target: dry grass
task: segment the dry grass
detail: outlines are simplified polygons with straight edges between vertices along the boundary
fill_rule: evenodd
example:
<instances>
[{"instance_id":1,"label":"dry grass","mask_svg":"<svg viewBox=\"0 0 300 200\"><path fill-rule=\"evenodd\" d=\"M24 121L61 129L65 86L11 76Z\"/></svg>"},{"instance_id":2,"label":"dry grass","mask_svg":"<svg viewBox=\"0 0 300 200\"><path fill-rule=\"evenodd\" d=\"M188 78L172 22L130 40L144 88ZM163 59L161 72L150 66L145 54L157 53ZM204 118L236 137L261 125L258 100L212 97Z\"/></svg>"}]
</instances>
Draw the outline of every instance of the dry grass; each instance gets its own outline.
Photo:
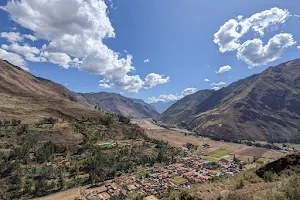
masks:
<instances>
[{"instance_id":1,"label":"dry grass","mask_svg":"<svg viewBox=\"0 0 300 200\"><path fill-rule=\"evenodd\" d=\"M73 200L77 197L80 197L80 188L76 188L68 190L61 192L57 193L44 197L42 197L34 199L35 200Z\"/></svg>"},{"instance_id":2,"label":"dry grass","mask_svg":"<svg viewBox=\"0 0 300 200\"><path fill-rule=\"evenodd\" d=\"M194 186L189 192L193 197L199 197L200 199L207 200L216 200L223 196L222 193L230 194L231 197L239 197L238 193L239 194L243 194L245 198L246 197L250 197L254 200L258 200L259 197L264 196L267 191L271 188L274 187L275 183L271 183L263 182L263 181L255 183L251 183L251 181L246 177L250 177L255 176L252 172L246 172L245 174L241 174L236 177L233 177L222 180L221 182L207 183ZM243 187L239 189L236 189L236 185L238 184L240 179L244 179L243 183L244 183ZM233 198L232 198L228 198L228 200L237 200ZM249 200L246 198L242 199L239 200ZM225 200L227 198L221 198ZM225 197L227 196L226 194Z\"/></svg>"},{"instance_id":3,"label":"dry grass","mask_svg":"<svg viewBox=\"0 0 300 200\"><path fill-rule=\"evenodd\" d=\"M72 101L68 98L74 97L75 94L64 87L53 82L35 77L28 73L13 66L8 64L0 59L0 119L14 118L21 119L22 121L27 123L31 122L35 122L41 118L50 116L58 118L76 118L97 116L103 114L80 104Z\"/></svg>"},{"instance_id":4,"label":"dry grass","mask_svg":"<svg viewBox=\"0 0 300 200\"><path fill-rule=\"evenodd\" d=\"M239 155L246 156L262 157L265 153L269 151L269 150L263 148L253 147L247 147L249 148L245 148L237 153L239 153Z\"/></svg>"}]
</instances>

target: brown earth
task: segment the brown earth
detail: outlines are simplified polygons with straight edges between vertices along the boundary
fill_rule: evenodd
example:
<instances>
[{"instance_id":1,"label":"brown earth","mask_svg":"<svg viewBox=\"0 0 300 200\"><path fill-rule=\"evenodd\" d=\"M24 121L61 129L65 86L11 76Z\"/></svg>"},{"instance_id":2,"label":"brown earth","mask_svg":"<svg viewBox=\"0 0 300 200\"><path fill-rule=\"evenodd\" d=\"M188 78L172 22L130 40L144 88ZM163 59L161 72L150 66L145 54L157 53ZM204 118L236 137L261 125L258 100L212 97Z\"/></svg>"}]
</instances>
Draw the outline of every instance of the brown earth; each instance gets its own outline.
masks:
<instances>
[{"instance_id":1,"label":"brown earth","mask_svg":"<svg viewBox=\"0 0 300 200\"><path fill-rule=\"evenodd\" d=\"M103 115L102 113L73 101L76 97L76 93L69 90L61 85L55 83L48 80L36 77L25 71L2 60L0 60L0 119L13 118L20 119L23 121L28 122L35 121L44 117L67 118L74 118L91 117Z\"/></svg>"}]
</instances>

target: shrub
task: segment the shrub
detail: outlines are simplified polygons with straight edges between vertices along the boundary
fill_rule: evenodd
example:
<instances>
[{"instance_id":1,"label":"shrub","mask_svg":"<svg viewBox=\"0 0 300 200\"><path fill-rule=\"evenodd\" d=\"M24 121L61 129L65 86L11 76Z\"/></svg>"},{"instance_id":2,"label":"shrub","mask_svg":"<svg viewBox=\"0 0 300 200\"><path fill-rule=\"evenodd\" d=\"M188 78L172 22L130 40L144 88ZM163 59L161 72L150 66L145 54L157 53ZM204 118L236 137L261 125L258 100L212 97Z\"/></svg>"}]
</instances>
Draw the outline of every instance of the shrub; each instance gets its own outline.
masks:
<instances>
[{"instance_id":1,"label":"shrub","mask_svg":"<svg viewBox=\"0 0 300 200\"><path fill-rule=\"evenodd\" d=\"M226 200L253 200L253 196L240 192L232 192L234 193L230 193L227 198Z\"/></svg>"},{"instance_id":2,"label":"shrub","mask_svg":"<svg viewBox=\"0 0 300 200\"><path fill-rule=\"evenodd\" d=\"M271 190L267 193L266 198L268 200L299 200L300 194L300 176L298 175L294 175L286 179L280 184L275 188Z\"/></svg>"},{"instance_id":3,"label":"shrub","mask_svg":"<svg viewBox=\"0 0 300 200\"><path fill-rule=\"evenodd\" d=\"M245 186L244 181L243 179L239 179L239 180L235 187L237 190L241 189Z\"/></svg>"},{"instance_id":4,"label":"shrub","mask_svg":"<svg viewBox=\"0 0 300 200\"><path fill-rule=\"evenodd\" d=\"M276 180L277 180L278 177L277 174L274 173L270 171L266 171L263 176L263 179L267 182L272 182Z\"/></svg>"},{"instance_id":5,"label":"shrub","mask_svg":"<svg viewBox=\"0 0 300 200\"><path fill-rule=\"evenodd\" d=\"M262 179L254 173L245 173L244 175L244 179L249 182L252 183L257 183L262 181Z\"/></svg>"}]
</instances>

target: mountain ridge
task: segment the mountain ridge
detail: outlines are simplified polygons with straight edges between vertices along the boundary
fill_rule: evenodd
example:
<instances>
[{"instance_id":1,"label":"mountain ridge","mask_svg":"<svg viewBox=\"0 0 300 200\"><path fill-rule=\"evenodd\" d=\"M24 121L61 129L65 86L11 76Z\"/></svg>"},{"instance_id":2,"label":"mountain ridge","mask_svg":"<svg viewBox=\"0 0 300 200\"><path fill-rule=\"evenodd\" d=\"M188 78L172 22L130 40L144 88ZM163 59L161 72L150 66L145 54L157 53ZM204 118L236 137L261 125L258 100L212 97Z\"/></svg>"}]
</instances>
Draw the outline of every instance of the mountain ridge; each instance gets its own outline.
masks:
<instances>
[{"instance_id":1,"label":"mountain ridge","mask_svg":"<svg viewBox=\"0 0 300 200\"><path fill-rule=\"evenodd\" d=\"M256 74L236 82L213 93L210 97L195 105L193 111L183 116L183 123L175 119L167 119L161 118L167 113L163 113L160 118L164 122L168 124L171 122L189 129L201 135L213 138L230 140L237 139L260 140L276 142L299 141L300 139L300 76L300 59L296 59L279 65L275 67L270 67L260 74Z\"/></svg>"},{"instance_id":2,"label":"mountain ridge","mask_svg":"<svg viewBox=\"0 0 300 200\"><path fill-rule=\"evenodd\" d=\"M178 124L176 125L182 126L182 122L184 121L186 115L192 115L194 112L195 107L197 103L199 103L203 101L215 92L212 90L201 90L193 94L187 96L179 100L168 108L168 109L159 116L158 119L168 124Z\"/></svg>"},{"instance_id":3,"label":"mountain ridge","mask_svg":"<svg viewBox=\"0 0 300 200\"><path fill-rule=\"evenodd\" d=\"M114 93L100 92L94 92L92 93L78 93L78 95L84 99L87 103L88 104L92 106L96 106L102 109L107 112L110 112L130 118L156 118L159 114L155 109L155 108L150 105L139 99L133 99L125 97L119 94Z\"/></svg>"},{"instance_id":4,"label":"mountain ridge","mask_svg":"<svg viewBox=\"0 0 300 200\"><path fill-rule=\"evenodd\" d=\"M73 118L90 117L103 114L103 111L109 112L131 118L154 118L158 116L158 114L153 107L141 100L135 100L112 93L99 93L105 96L110 96L114 103L114 107L112 106L110 101L100 103L92 96L98 93L93 93L83 94L74 92L59 84L47 79L35 76L17 66L10 64L8 61L0 60L0 103L3 103L0 106L0 118L10 117L15 118L21 117L29 120L33 119L46 117L50 116L54 117ZM100 111L94 107L96 106L100 108ZM123 101L118 102L119 98Z\"/></svg>"},{"instance_id":5,"label":"mountain ridge","mask_svg":"<svg viewBox=\"0 0 300 200\"><path fill-rule=\"evenodd\" d=\"M103 114L80 104L70 100L75 94L63 86L55 83L46 79L38 78L16 66L12 65L6 61L0 60L0 118L20 118L29 121L33 121L44 117L71 118L91 117L101 115Z\"/></svg>"}]
</instances>

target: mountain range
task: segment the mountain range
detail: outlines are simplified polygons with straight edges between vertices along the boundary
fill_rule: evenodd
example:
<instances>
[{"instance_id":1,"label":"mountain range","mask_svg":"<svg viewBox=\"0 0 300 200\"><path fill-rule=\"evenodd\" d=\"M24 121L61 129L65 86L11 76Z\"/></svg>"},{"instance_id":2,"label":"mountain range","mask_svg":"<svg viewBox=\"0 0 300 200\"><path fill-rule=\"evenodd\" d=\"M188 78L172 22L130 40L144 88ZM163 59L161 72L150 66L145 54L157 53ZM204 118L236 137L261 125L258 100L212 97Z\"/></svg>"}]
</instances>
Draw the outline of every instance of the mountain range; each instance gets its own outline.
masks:
<instances>
[{"instance_id":1,"label":"mountain range","mask_svg":"<svg viewBox=\"0 0 300 200\"><path fill-rule=\"evenodd\" d=\"M149 104L151 105L160 113L162 113L168 109L169 107L175 103L177 102L175 101L171 101L167 102L157 101L159 102L151 103Z\"/></svg>"},{"instance_id":2,"label":"mountain range","mask_svg":"<svg viewBox=\"0 0 300 200\"><path fill-rule=\"evenodd\" d=\"M223 140L236 140L240 139L278 142L287 141L300 141L300 58L274 67L270 67L260 74L256 74L233 83L217 91L211 90L202 90L187 96L176 102L161 114L156 110L155 106L138 99L131 99L118 94L101 92L97 93L77 93L69 90L61 85L42 78L36 77L16 66L12 65L6 61L0 60L0 118L15 118L30 121L50 116L60 118L78 118L102 115L106 112L118 114L130 118L155 118L167 125L182 127L195 132L200 135Z\"/></svg>"},{"instance_id":3,"label":"mountain range","mask_svg":"<svg viewBox=\"0 0 300 200\"><path fill-rule=\"evenodd\" d=\"M118 114L130 118L155 118L160 114L155 110L156 109L142 100L126 98L118 94L108 93L90 93L84 94L80 93L76 93L59 84L53 82L49 80L34 76L18 67L11 64L4 60L0 60L0 118L16 118L30 121L50 116L60 118L76 118L97 116L103 114L103 111Z\"/></svg>"},{"instance_id":4,"label":"mountain range","mask_svg":"<svg viewBox=\"0 0 300 200\"><path fill-rule=\"evenodd\" d=\"M275 67L270 67L260 74L256 74L244 79L237 81L226 87L214 92L206 90L197 92L182 99L175 103L166 111L160 115L158 119L167 124L186 128L195 132L200 135L207 136L212 138L228 140L239 139L273 141L271 142L282 141L300 141L300 58L292 61L281 64Z\"/></svg>"},{"instance_id":5,"label":"mountain range","mask_svg":"<svg viewBox=\"0 0 300 200\"><path fill-rule=\"evenodd\" d=\"M129 118L154 118L158 117L159 114L154 107L139 99L133 99L125 97L119 94L102 92L98 92L100 93L85 93L87 94L78 93L77 100L80 103L92 106L96 106L102 109L107 112L110 112L115 114L122 115Z\"/></svg>"}]
</instances>

